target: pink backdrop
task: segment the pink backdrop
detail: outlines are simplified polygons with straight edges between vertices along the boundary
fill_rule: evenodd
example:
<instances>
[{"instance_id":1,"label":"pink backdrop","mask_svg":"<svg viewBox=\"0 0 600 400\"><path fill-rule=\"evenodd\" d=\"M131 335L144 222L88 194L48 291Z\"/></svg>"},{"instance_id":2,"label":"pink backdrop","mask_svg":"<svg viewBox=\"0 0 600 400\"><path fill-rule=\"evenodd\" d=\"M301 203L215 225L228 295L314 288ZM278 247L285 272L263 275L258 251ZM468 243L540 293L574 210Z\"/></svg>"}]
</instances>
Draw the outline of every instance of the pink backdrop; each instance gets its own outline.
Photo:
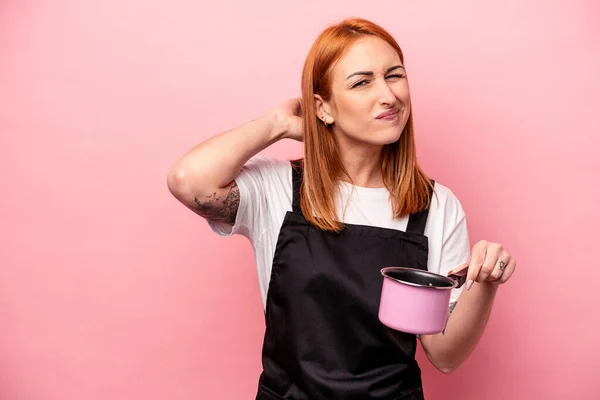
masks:
<instances>
[{"instance_id":1,"label":"pink backdrop","mask_svg":"<svg viewBox=\"0 0 600 400\"><path fill-rule=\"evenodd\" d=\"M378 1L376 6L364 1L158 1L4 0L0 5L0 167L2 172L0 266L0 400L253 399L259 372L263 319L251 248L242 238L220 239L210 232L205 222L177 203L168 193L165 177L171 165L186 149L215 133L258 116L285 98L298 95L302 62L314 37L327 25L351 14L372 19L392 31L405 50L413 97L420 157L426 170L456 192L468 213L473 241L483 238L503 243L520 261L515 278L500 291L487 332L471 358L450 377L432 369L420 353L428 399L498 400L513 399L600 399L600 362L597 229L600 222L599 139L600 5L594 1ZM300 146L285 141L267 150L264 154L283 158L300 154Z\"/></svg>"}]
</instances>

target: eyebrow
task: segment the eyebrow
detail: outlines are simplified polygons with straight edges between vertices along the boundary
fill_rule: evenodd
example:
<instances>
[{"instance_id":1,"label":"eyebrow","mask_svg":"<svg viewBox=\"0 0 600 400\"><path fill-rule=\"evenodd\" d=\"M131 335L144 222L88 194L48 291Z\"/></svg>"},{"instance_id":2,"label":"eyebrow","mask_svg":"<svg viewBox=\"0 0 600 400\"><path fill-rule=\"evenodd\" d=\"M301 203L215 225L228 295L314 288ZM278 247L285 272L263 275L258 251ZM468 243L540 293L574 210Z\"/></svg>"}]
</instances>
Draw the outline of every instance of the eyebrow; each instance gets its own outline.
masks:
<instances>
[{"instance_id":1,"label":"eyebrow","mask_svg":"<svg viewBox=\"0 0 600 400\"><path fill-rule=\"evenodd\" d=\"M373 75L375 74L371 71L358 71L349 75L346 79L347 80L352 77L358 75L374 76ZM405 68L401 65L397 65L389 68L388 69L386 72L386 74L394 70L399 69L403 69Z\"/></svg>"}]
</instances>

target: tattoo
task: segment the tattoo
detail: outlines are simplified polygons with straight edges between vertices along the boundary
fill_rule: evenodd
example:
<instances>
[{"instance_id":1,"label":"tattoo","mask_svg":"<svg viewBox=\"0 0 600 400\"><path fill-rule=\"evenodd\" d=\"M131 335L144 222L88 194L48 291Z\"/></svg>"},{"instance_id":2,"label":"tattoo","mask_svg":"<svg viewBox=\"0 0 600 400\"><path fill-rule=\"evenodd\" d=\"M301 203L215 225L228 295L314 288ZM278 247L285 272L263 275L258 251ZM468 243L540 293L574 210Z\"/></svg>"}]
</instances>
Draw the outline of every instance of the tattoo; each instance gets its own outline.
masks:
<instances>
[{"instance_id":1,"label":"tattoo","mask_svg":"<svg viewBox=\"0 0 600 400\"><path fill-rule=\"evenodd\" d=\"M201 200L196 197L194 199L197 206L196 211L197 213L207 219L218 222L223 222L234 225L239 205L240 199L239 189L235 181L225 197L218 197L216 192L206 197L206 200Z\"/></svg>"},{"instance_id":2,"label":"tattoo","mask_svg":"<svg viewBox=\"0 0 600 400\"><path fill-rule=\"evenodd\" d=\"M449 317L452 312L453 312L455 307L456 307L457 301L453 302L449 305L448 315Z\"/></svg>"},{"instance_id":3,"label":"tattoo","mask_svg":"<svg viewBox=\"0 0 600 400\"><path fill-rule=\"evenodd\" d=\"M448 311L448 314L446 324L442 332L442 334L446 334L445 333L450 316L454 310L456 306L457 302L457 301L450 303Z\"/></svg>"}]
</instances>

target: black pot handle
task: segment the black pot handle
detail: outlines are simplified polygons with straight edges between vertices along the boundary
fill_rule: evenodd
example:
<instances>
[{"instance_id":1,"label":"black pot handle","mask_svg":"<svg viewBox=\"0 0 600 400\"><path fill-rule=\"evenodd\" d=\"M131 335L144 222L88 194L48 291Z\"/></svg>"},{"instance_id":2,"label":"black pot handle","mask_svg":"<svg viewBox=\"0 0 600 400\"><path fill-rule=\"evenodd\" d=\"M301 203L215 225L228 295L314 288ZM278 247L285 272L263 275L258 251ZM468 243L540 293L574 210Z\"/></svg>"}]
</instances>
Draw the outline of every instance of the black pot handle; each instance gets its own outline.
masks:
<instances>
[{"instance_id":1,"label":"black pot handle","mask_svg":"<svg viewBox=\"0 0 600 400\"><path fill-rule=\"evenodd\" d=\"M465 273L458 275L459 274L454 274L448 275L448 278L452 279L458 282L458 284L456 288L460 288L466 281L467 276L466 273Z\"/></svg>"}]
</instances>

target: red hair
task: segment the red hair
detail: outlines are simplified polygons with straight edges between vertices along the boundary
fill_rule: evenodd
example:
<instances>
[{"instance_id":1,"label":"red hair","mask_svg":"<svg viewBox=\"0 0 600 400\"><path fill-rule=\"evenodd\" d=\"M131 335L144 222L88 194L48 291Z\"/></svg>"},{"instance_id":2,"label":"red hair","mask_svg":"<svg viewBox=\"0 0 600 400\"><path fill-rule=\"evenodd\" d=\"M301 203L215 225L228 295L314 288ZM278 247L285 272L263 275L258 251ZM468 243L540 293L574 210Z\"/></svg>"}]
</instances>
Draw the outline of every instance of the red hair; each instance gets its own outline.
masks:
<instances>
[{"instance_id":1,"label":"red hair","mask_svg":"<svg viewBox=\"0 0 600 400\"><path fill-rule=\"evenodd\" d=\"M315 226L326 231L339 232L343 227L336 212L336 199L339 181L342 176L350 178L342 165L333 131L318 119L314 95L318 94L327 102L331 97L331 71L333 66L357 40L366 36L375 36L386 41L397 51L404 65L403 53L398 44L391 35L378 25L363 19L354 18L345 20L324 30L315 41L308 54L304 65L302 77L302 111L304 135L304 178L300 193L301 206L304 217ZM431 201L430 190L433 184L417 164L412 114L412 110L399 140L382 148L382 174L384 183L390 194L394 217L400 218L428 207Z\"/></svg>"}]
</instances>

